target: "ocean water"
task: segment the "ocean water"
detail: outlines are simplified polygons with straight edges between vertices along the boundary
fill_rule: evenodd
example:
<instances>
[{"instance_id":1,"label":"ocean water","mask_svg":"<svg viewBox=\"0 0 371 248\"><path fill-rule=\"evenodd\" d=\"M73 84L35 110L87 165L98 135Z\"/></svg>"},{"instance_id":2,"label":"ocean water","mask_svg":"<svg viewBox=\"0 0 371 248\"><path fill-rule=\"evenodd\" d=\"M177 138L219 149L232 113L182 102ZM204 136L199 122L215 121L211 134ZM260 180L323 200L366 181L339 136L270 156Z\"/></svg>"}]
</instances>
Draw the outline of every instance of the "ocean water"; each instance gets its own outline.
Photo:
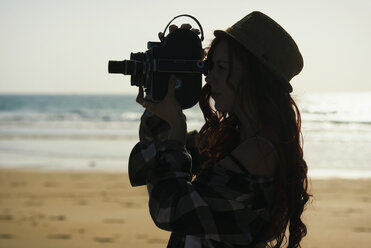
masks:
<instances>
[{"instance_id":1,"label":"ocean water","mask_svg":"<svg viewBox=\"0 0 371 248\"><path fill-rule=\"evenodd\" d=\"M135 96L131 95L114 96L98 95L0 95L0 168L12 168L54 170L79 170L127 172L127 162L131 149L138 140L138 127L143 108L135 102ZM304 155L309 167L309 175L313 178L371 178L371 91L362 93L307 93L296 97L302 116L302 128L304 140ZM191 109L184 111L187 117L189 130L198 129L203 125L203 115L197 105Z\"/></svg>"}]
</instances>

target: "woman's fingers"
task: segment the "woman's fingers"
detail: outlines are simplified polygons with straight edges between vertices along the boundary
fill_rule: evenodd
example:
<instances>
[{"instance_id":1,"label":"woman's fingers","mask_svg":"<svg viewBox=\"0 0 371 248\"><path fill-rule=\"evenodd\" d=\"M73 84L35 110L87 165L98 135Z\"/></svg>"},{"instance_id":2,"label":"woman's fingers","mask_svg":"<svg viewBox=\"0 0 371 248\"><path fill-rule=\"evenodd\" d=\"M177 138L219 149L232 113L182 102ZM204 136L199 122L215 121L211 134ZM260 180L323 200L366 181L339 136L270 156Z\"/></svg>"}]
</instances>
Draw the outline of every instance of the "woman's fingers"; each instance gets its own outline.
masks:
<instances>
[{"instance_id":1,"label":"woman's fingers","mask_svg":"<svg viewBox=\"0 0 371 248\"><path fill-rule=\"evenodd\" d=\"M160 32L159 31L158 36L161 42L164 38L164 33Z\"/></svg>"},{"instance_id":2,"label":"woman's fingers","mask_svg":"<svg viewBox=\"0 0 371 248\"><path fill-rule=\"evenodd\" d=\"M175 94L176 86L179 82L175 75L170 75L168 83L168 89L165 97L162 101L158 102L154 102L148 101L143 96L144 92L143 88L139 87L138 97L137 95L136 101L140 104L147 110L172 125L179 122L179 116L181 116L182 110L176 98Z\"/></svg>"},{"instance_id":3,"label":"woman's fingers","mask_svg":"<svg viewBox=\"0 0 371 248\"><path fill-rule=\"evenodd\" d=\"M173 24L169 26L169 32L172 32L178 29L178 26L177 26Z\"/></svg>"},{"instance_id":4,"label":"woman's fingers","mask_svg":"<svg viewBox=\"0 0 371 248\"><path fill-rule=\"evenodd\" d=\"M190 24L186 23L183 24L179 27L183 29L188 29L195 33L195 34L199 35L200 33L199 29L192 28L192 26ZM169 31L170 33L178 29L178 26L174 24L173 24L169 26ZM163 41L165 37L164 38L164 33L160 32L159 31L158 36L161 42L162 41Z\"/></svg>"},{"instance_id":5,"label":"woman's fingers","mask_svg":"<svg viewBox=\"0 0 371 248\"><path fill-rule=\"evenodd\" d=\"M140 104L144 108L150 111L151 112L156 111L156 104L153 103L144 99L144 92L143 87L140 86L139 89L138 96L137 94L136 102Z\"/></svg>"},{"instance_id":6,"label":"woman's fingers","mask_svg":"<svg viewBox=\"0 0 371 248\"><path fill-rule=\"evenodd\" d=\"M200 34L200 30L199 29L191 28L191 31L198 35Z\"/></svg>"},{"instance_id":7,"label":"woman's fingers","mask_svg":"<svg viewBox=\"0 0 371 248\"><path fill-rule=\"evenodd\" d=\"M184 29L188 29L197 34L197 35L200 34L200 30L195 28L191 28L193 27L188 23L184 23L186 24L182 24L180 28Z\"/></svg>"},{"instance_id":8,"label":"woman's fingers","mask_svg":"<svg viewBox=\"0 0 371 248\"><path fill-rule=\"evenodd\" d=\"M185 23L183 24L182 24L180 28L185 29L191 29L192 27L189 23Z\"/></svg>"},{"instance_id":9,"label":"woman's fingers","mask_svg":"<svg viewBox=\"0 0 371 248\"><path fill-rule=\"evenodd\" d=\"M142 104L143 100L144 100L143 97L143 88L141 87L139 87L138 96L137 94L136 101L137 103Z\"/></svg>"},{"instance_id":10,"label":"woman's fingers","mask_svg":"<svg viewBox=\"0 0 371 248\"><path fill-rule=\"evenodd\" d=\"M136 102L143 106L144 107L146 107L147 102L144 98L143 86L142 88L140 85L139 89L138 96L137 94Z\"/></svg>"}]
</instances>

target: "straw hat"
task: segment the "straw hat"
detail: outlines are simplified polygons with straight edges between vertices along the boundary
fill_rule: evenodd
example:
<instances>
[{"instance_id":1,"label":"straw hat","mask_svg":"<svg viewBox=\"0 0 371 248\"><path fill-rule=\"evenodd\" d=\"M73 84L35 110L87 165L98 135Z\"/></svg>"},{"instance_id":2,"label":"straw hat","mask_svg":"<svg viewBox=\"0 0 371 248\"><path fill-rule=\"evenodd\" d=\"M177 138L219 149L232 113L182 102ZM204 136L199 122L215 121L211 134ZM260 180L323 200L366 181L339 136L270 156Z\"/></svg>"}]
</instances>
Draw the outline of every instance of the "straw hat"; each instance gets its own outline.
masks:
<instances>
[{"instance_id":1,"label":"straw hat","mask_svg":"<svg viewBox=\"0 0 371 248\"><path fill-rule=\"evenodd\" d=\"M295 42L287 32L277 23L269 17L261 12L255 11L246 16L231 27L224 31L220 30L216 30L213 35L217 36L226 35L232 38L241 44L255 56L275 74L284 84L289 92L292 92L292 87L289 82L295 75L299 74L303 67L303 58Z\"/></svg>"}]
</instances>

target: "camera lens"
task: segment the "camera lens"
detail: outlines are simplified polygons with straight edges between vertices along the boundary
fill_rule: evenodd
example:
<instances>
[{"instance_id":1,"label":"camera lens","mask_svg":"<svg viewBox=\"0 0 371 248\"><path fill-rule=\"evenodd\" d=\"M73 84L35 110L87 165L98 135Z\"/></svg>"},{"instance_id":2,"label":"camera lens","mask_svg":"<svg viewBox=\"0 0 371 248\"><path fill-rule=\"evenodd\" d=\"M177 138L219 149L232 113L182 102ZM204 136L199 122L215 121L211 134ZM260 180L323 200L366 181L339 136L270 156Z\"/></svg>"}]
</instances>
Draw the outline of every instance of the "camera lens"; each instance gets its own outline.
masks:
<instances>
[{"instance_id":1,"label":"camera lens","mask_svg":"<svg viewBox=\"0 0 371 248\"><path fill-rule=\"evenodd\" d=\"M121 73L125 75L131 75L142 74L143 72L143 67L144 67L142 62L131 60L125 60L123 61L109 61L108 69L109 73Z\"/></svg>"},{"instance_id":2,"label":"camera lens","mask_svg":"<svg viewBox=\"0 0 371 248\"><path fill-rule=\"evenodd\" d=\"M124 69L124 66L123 61L109 61L108 66L108 72L111 73L123 73Z\"/></svg>"},{"instance_id":3,"label":"camera lens","mask_svg":"<svg viewBox=\"0 0 371 248\"><path fill-rule=\"evenodd\" d=\"M143 63L138 61L128 60L124 60L124 74L127 75L133 75L142 74L143 72Z\"/></svg>"}]
</instances>

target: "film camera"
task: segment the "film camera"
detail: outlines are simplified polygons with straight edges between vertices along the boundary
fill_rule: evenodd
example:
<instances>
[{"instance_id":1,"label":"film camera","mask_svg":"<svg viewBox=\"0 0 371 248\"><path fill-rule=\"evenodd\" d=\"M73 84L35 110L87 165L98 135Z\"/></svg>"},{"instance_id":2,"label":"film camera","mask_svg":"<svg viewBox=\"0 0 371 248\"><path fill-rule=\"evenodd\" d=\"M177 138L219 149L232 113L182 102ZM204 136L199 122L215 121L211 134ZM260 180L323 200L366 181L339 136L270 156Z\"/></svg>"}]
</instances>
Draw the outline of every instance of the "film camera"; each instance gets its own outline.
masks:
<instances>
[{"instance_id":1,"label":"film camera","mask_svg":"<svg viewBox=\"0 0 371 248\"><path fill-rule=\"evenodd\" d=\"M201 26L197 19L189 15L179 15L172 19L165 28L164 34L171 23L177 18L183 16L189 17L196 21L200 28L201 34L201 39L197 34L190 30L180 28L171 32L160 42L147 42L147 52L131 53L130 60L116 61L109 61L108 68L109 73L120 73L126 75L131 75L131 85L145 88L146 99L153 102L159 102L166 96L170 74L174 74L176 78L175 95L182 109L186 109L192 107L198 102L200 94L202 82L202 75L205 71L205 67L202 58L203 51L201 42L204 40L203 31Z\"/></svg>"}]
</instances>

